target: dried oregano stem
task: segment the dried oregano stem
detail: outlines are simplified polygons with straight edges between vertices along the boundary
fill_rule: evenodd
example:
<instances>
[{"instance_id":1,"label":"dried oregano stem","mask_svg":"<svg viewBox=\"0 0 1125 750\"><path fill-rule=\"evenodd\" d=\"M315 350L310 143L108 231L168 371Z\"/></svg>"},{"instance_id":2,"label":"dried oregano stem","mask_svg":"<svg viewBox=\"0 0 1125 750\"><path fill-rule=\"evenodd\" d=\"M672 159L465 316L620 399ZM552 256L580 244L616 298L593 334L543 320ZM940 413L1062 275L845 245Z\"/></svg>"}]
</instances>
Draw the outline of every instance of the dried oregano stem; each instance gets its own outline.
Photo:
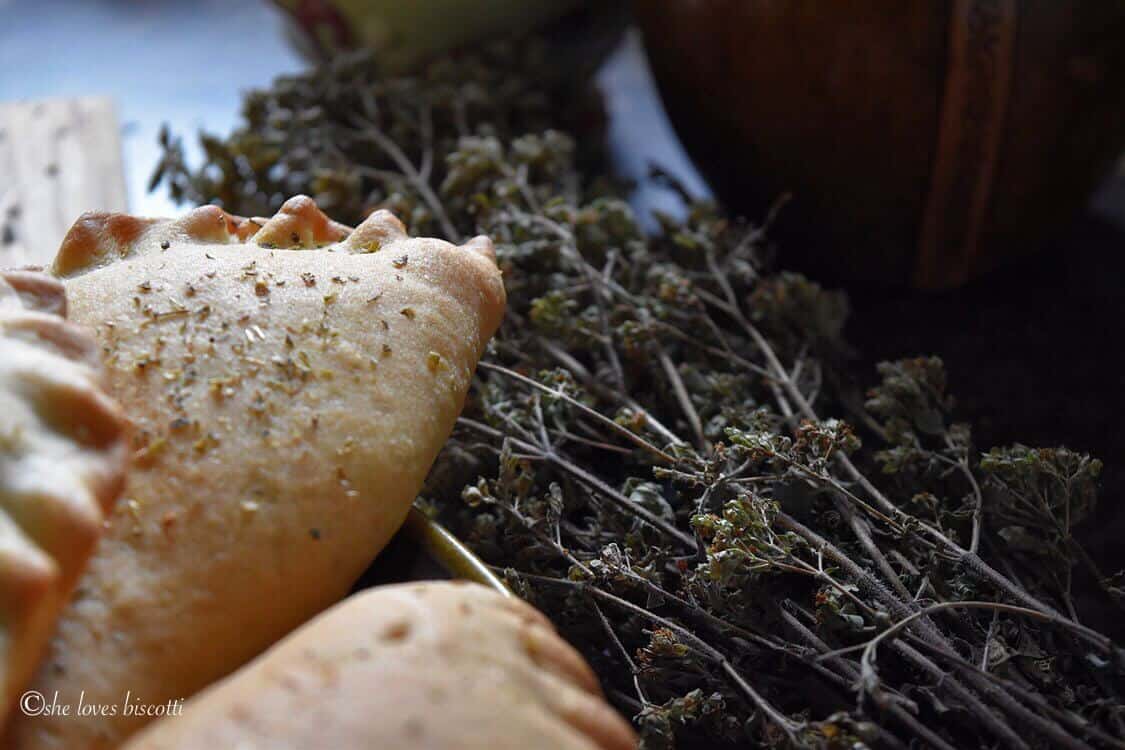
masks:
<instances>
[{"instance_id":1,"label":"dried oregano stem","mask_svg":"<svg viewBox=\"0 0 1125 750\"><path fill-rule=\"evenodd\" d=\"M1073 591L1081 577L1102 579L1071 535L1095 503L1099 462L1070 450L1014 446L982 452L954 416L940 360L920 359L883 364L878 374L846 373L845 300L798 275L772 271L764 259L767 232L695 203L683 221L660 217L656 234L643 233L599 150L597 97L590 88L562 88L539 44L532 40L437 63L410 77L384 77L370 59L357 55L246 96L245 124L226 138L204 137L205 164L189 169L176 139L164 134L165 156L157 176L182 201L217 201L238 214L267 215L288 193L309 192L339 220L355 222L377 206L395 210L416 233L458 238L486 231L496 242L509 293L509 312L453 439L436 466L421 503L452 526L523 595L545 610L593 662L610 696L636 720L646 748L778 746L1123 747L1122 649L1084 624ZM1106 607L1120 607L1124 577L1087 581ZM865 403L841 384L855 380L875 383Z\"/></svg>"}]
</instances>

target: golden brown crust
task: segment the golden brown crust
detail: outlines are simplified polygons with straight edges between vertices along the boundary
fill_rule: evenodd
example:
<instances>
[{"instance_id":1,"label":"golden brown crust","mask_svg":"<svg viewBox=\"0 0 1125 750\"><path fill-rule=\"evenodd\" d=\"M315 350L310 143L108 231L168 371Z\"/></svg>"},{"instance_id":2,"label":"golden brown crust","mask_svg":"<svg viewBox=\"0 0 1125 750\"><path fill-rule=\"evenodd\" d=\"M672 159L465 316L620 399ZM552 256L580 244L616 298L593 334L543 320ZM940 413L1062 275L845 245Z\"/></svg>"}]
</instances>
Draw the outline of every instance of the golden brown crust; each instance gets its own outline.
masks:
<instances>
[{"instance_id":1,"label":"golden brown crust","mask_svg":"<svg viewBox=\"0 0 1125 750\"><path fill-rule=\"evenodd\" d=\"M66 309L65 289L57 280L31 271L0 272L0 722L31 674L47 642L57 616L101 533L104 519L122 486L126 458L125 421L120 408L101 389L101 368L96 346L88 333L59 317Z\"/></svg>"},{"instance_id":2,"label":"golden brown crust","mask_svg":"<svg viewBox=\"0 0 1125 750\"><path fill-rule=\"evenodd\" d=\"M91 212L81 215L64 238L59 251L50 270L54 275L64 278L74 273L88 270L129 254L136 239L142 235L146 227L152 224L153 220L100 212Z\"/></svg>"},{"instance_id":3,"label":"golden brown crust","mask_svg":"<svg viewBox=\"0 0 1125 750\"><path fill-rule=\"evenodd\" d=\"M373 213L353 232L349 235L345 244L352 252L376 252L385 246L403 240L408 236L403 223L388 210L380 210Z\"/></svg>"},{"instance_id":4,"label":"golden brown crust","mask_svg":"<svg viewBox=\"0 0 1125 750\"><path fill-rule=\"evenodd\" d=\"M314 747L455 750L634 750L637 740L629 725L605 703L589 666L554 630L547 620L528 605L473 584L430 582L381 587L356 594L293 633L247 666L187 703L182 715L158 722L126 745L126 750L186 750L245 747L297 750Z\"/></svg>"},{"instance_id":5,"label":"golden brown crust","mask_svg":"<svg viewBox=\"0 0 1125 750\"><path fill-rule=\"evenodd\" d=\"M251 241L258 246L269 249L307 249L322 248L344 240L352 233L351 228L329 219L308 196L299 195L287 200L272 218L245 218L232 215L213 205L199 207L178 219L141 218L120 214L94 212L83 214L67 233L50 270L58 278L67 278L91 271L118 260L138 254L163 252L180 243L204 243L224 245ZM382 211L360 227L364 235L378 230L388 218L398 224L400 239L406 237L405 228L388 212ZM345 249L354 252L360 249L350 244Z\"/></svg>"},{"instance_id":6,"label":"golden brown crust","mask_svg":"<svg viewBox=\"0 0 1125 750\"><path fill-rule=\"evenodd\" d=\"M279 210L252 238L255 243L263 247L291 249L306 248L317 248L337 242L344 238L350 233L350 229L330 220L308 196L296 196L285 202Z\"/></svg>"},{"instance_id":7,"label":"golden brown crust","mask_svg":"<svg viewBox=\"0 0 1125 750\"><path fill-rule=\"evenodd\" d=\"M6 291L0 288L0 306L7 304L10 308L21 307L25 310L50 314L65 318L67 313L65 288L60 281L38 270L27 269L25 270L10 270L0 272L3 282L0 287L6 287Z\"/></svg>"},{"instance_id":8,"label":"golden brown crust","mask_svg":"<svg viewBox=\"0 0 1125 750\"><path fill-rule=\"evenodd\" d=\"M214 207L199 209L178 220L147 220L126 247L109 227L126 227L129 222L104 216L95 232L88 216L77 234L96 238L98 247L65 246L53 269L65 278L73 319L91 325L106 353L110 389L136 423L135 458L124 497L81 585L82 595L65 613L35 688L73 701L85 689L87 702L119 703L126 691L150 704L186 697L233 670L340 597L396 530L460 412L473 370L504 309L504 288L486 239L459 247L437 240L408 238L394 217L376 213L353 233L327 220L308 199L298 198L265 223L231 217ZM145 721L142 717L17 719L9 737L14 747L112 747ZM315 249L323 240L351 235L381 239L378 246L351 246L346 239ZM291 250L266 247L289 238Z\"/></svg>"}]
</instances>

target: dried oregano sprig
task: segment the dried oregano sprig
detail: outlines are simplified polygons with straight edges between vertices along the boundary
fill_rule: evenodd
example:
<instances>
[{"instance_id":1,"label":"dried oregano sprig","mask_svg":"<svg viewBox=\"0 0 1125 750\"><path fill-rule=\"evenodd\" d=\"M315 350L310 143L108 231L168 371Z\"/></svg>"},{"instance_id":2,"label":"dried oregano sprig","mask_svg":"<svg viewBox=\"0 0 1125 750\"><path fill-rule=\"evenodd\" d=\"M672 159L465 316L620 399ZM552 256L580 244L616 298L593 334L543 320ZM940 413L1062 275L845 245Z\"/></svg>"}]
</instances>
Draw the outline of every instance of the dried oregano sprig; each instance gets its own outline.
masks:
<instances>
[{"instance_id":1,"label":"dried oregano sprig","mask_svg":"<svg viewBox=\"0 0 1125 750\"><path fill-rule=\"evenodd\" d=\"M457 238L484 231L496 239L511 307L454 437L431 476L424 501L586 651L616 705L636 719L646 748L775 746L1120 747L1125 731L1121 648L1080 623L1070 589L1077 564L1101 578L1070 533L1095 502L1099 462L1064 449L998 448L982 455L966 425L956 423L940 360L922 359L884 364L864 408L842 391L846 301L798 275L766 272L763 231L696 204L683 222L661 217L661 232L646 237L592 145L590 94L542 84L550 63L533 41L438 63L412 77L384 78L369 58L352 57L247 96L244 126L225 139L204 136L205 165L187 169L178 142L165 134L166 155L159 174L180 200L219 202L238 214L268 214L288 194L307 191L340 220L356 222L377 205L393 207L417 232ZM1106 606L1119 606L1121 585L1105 581Z\"/></svg>"}]
</instances>

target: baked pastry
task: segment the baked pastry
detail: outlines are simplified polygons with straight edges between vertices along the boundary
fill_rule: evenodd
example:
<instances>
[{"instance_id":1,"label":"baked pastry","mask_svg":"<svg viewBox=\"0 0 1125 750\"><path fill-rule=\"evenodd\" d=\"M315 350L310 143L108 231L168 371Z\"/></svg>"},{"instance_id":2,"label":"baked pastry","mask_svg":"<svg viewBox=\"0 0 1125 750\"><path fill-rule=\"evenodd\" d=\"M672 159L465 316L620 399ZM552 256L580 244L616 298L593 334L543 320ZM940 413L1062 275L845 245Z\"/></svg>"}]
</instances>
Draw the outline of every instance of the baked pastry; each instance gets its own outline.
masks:
<instances>
[{"instance_id":1,"label":"baked pastry","mask_svg":"<svg viewBox=\"0 0 1125 750\"><path fill-rule=\"evenodd\" d=\"M270 220L235 218L210 205L174 221L101 214L84 215L69 232L51 269L67 286L73 319L92 327L106 352L110 387L135 424L134 461L123 500L38 673L35 688L69 703L118 704L125 698L149 705L187 697L235 669L342 596L398 528L462 407L474 367L502 317L505 295L490 241L481 236L460 247L435 239L409 239L402 224L386 210L375 213L354 231L330 221L307 196L290 199ZM113 748L148 719L121 711L115 716L15 718L9 747Z\"/></svg>"},{"instance_id":2,"label":"baked pastry","mask_svg":"<svg viewBox=\"0 0 1125 750\"><path fill-rule=\"evenodd\" d=\"M47 275L26 271L0 272L0 723L5 718L42 655L58 615L102 531L104 518L121 488L127 455L124 418L118 406L102 391L100 355L91 336L65 319L66 299L63 284Z\"/></svg>"},{"instance_id":3,"label":"baked pastry","mask_svg":"<svg viewBox=\"0 0 1125 750\"><path fill-rule=\"evenodd\" d=\"M127 750L212 750L216 748L269 748L273 750L306 750L310 748L378 748L382 750L470 750L631 750L637 743L631 727L604 702L591 670L577 653L556 634L546 618L525 603L474 584L435 582L382 587L357 594L290 635L249 665L189 701L180 716L159 720L126 745Z\"/></svg>"}]
</instances>

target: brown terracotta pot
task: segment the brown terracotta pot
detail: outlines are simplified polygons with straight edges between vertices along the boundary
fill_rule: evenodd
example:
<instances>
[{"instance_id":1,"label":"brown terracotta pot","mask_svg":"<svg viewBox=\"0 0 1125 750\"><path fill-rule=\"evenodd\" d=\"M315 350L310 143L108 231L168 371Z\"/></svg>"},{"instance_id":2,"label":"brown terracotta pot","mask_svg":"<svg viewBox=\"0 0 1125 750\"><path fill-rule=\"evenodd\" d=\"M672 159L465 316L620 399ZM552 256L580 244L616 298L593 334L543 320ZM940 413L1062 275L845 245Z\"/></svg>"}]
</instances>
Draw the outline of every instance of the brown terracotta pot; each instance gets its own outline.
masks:
<instances>
[{"instance_id":1,"label":"brown terracotta pot","mask_svg":"<svg viewBox=\"0 0 1125 750\"><path fill-rule=\"evenodd\" d=\"M1008 258L1038 246L1079 210L1125 146L1125 0L637 0L636 8L661 93L680 136L722 199L733 209L757 216L781 193L794 193L781 226L786 262L838 277L903 282L931 288L954 286Z\"/></svg>"}]
</instances>

